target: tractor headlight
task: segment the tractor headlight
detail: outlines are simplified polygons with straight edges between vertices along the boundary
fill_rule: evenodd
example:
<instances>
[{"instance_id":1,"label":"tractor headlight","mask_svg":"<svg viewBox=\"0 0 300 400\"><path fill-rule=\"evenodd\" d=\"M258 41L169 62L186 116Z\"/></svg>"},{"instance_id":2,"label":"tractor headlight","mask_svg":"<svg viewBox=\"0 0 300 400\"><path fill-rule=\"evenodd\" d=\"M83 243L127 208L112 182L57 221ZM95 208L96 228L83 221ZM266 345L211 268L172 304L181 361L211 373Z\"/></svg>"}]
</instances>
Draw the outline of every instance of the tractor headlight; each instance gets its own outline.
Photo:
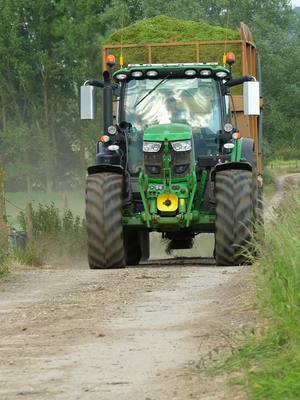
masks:
<instances>
[{"instance_id":1,"label":"tractor headlight","mask_svg":"<svg viewBox=\"0 0 300 400\"><path fill-rule=\"evenodd\" d=\"M147 153L154 153L159 152L160 148L161 150L162 142L150 142L144 141L143 144L143 151Z\"/></svg>"},{"instance_id":2,"label":"tractor headlight","mask_svg":"<svg viewBox=\"0 0 300 400\"><path fill-rule=\"evenodd\" d=\"M192 146L191 141L192 140L184 140L186 141L181 141L171 142L172 147L174 151L179 152L191 151Z\"/></svg>"},{"instance_id":3,"label":"tractor headlight","mask_svg":"<svg viewBox=\"0 0 300 400\"><path fill-rule=\"evenodd\" d=\"M117 132L117 127L114 125L112 125L107 128L107 132L111 135L115 135Z\"/></svg>"}]
</instances>

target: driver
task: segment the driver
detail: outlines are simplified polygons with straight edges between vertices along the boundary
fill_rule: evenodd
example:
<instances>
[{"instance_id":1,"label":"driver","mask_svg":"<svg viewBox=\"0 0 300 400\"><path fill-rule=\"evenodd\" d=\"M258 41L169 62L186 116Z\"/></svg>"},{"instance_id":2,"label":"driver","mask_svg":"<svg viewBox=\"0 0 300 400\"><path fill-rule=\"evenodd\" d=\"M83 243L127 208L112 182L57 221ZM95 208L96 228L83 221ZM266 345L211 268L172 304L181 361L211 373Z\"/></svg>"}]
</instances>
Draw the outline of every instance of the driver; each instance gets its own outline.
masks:
<instances>
[{"instance_id":1,"label":"driver","mask_svg":"<svg viewBox=\"0 0 300 400\"><path fill-rule=\"evenodd\" d=\"M167 109L169 112L169 118L171 123L180 123L187 124L187 112L181 108L178 107L178 103L175 97L171 96L173 97L169 97L166 101Z\"/></svg>"}]
</instances>

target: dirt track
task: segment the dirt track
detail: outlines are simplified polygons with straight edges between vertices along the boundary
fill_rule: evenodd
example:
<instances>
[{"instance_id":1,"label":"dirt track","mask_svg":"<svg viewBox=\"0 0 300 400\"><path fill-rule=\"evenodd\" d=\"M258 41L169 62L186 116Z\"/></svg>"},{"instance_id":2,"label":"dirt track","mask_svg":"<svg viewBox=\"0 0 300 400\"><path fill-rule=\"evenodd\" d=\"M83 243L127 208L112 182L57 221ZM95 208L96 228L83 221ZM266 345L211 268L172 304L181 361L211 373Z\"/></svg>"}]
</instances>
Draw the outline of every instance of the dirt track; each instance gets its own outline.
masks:
<instances>
[{"instance_id":1,"label":"dirt track","mask_svg":"<svg viewBox=\"0 0 300 400\"><path fill-rule=\"evenodd\" d=\"M133 268L122 271L91 271L81 267L56 270L50 267L41 271L23 271L16 282L3 285L0 297L1 332L0 399L17 399L21 396L36 399L181 399L200 398L198 393L209 388L193 388L189 379L197 377L195 363L205 364L214 358L220 358L220 353L228 349L231 334L244 327L243 315L236 316L233 311L240 302L242 276L247 272L239 268L192 267L164 266L153 268ZM211 388L213 394L216 388Z\"/></svg>"},{"instance_id":2,"label":"dirt track","mask_svg":"<svg viewBox=\"0 0 300 400\"><path fill-rule=\"evenodd\" d=\"M227 376L220 376L216 380L200 372L215 360L220 360L236 345L237 335L253 324L255 314L247 309L251 268L217 268L211 265L149 265L122 270L104 271L89 271L84 262L77 265L59 266L46 266L41 269L17 269L16 278L0 285L0 399L90 399L109 400L220 399L244 399L245 394L227 386Z\"/></svg>"}]
</instances>

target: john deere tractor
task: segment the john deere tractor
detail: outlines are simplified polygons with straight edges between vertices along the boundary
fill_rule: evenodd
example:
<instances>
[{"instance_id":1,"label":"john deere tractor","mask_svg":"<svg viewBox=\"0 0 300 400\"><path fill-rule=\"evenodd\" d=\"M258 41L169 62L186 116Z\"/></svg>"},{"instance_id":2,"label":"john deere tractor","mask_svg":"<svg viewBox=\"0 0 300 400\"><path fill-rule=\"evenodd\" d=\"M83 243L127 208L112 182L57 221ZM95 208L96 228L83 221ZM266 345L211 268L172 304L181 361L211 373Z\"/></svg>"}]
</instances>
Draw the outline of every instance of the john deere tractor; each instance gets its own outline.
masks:
<instances>
[{"instance_id":1,"label":"john deere tractor","mask_svg":"<svg viewBox=\"0 0 300 400\"><path fill-rule=\"evenodd\" d=\"M81 118L94 118L96 86L103 89L103 131L97 143L96 164L89 167L86 188L86 211L88 246L88 256L90 268L115 268L136 264L149 257L149 232L160 232L163 239L169 240L170 249L192 249L195 236L202 233L215 233L214 257L217 265L238 265L246 262L245 250L250 250L249 241L255 222L260 216L259 189L257 183L257 159L254 149L254 139L242 137L236 123L230 100L230 87L244 84L244 105L248 114L259 115L259 84L252 75L232 79L231 66L225 67L216 63L162 64L129 65L113 72L114 57L108 56L107 69L103 74L103 80L88 80L81 89ZM113 100L117 103L116 118L113 117ZM229 65L232 61L232 54L228 59Z\"/></svg>"}]
</instances>

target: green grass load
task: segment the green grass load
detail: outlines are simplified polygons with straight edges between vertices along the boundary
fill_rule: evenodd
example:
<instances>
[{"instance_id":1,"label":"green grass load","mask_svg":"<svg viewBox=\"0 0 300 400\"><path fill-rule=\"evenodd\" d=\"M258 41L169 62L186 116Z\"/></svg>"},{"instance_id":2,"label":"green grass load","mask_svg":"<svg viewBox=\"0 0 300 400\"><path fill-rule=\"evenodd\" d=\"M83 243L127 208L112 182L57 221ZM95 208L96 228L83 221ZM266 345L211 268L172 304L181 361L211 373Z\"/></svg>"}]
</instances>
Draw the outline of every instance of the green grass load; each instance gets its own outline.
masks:
<instances>
[{"instance_id":1,"label":"green grass load","mask_svg":"<svg viewBox=\"0 0 300 400\"><path fill-rule=\"evenodd\" d=\"M175 42L208 41L222 41L222 44L209 44L200 46L200 62L217 62L221 64L224 50L236 52L236 64L234 68L236 74L241 73L241 53L239 44L230 44L230 40L240 40L240 35L238 31L210 25L202 21L198 22L179 19L163 16L157 16L152 18L142 20L125 28L115 32L104 41L104 45L137 44ZM178 47L156 47L152 49L152 63L187 63L196 61L196 46L180 46ZM147 49L143 47L141 48L135 48L123 49L123 53L125 65L129 64L144 63L148 62L147 54ZM118 63L120 54L120 49L110 49L109 52L115 55Z\"/></svg>"}]
</instances>

